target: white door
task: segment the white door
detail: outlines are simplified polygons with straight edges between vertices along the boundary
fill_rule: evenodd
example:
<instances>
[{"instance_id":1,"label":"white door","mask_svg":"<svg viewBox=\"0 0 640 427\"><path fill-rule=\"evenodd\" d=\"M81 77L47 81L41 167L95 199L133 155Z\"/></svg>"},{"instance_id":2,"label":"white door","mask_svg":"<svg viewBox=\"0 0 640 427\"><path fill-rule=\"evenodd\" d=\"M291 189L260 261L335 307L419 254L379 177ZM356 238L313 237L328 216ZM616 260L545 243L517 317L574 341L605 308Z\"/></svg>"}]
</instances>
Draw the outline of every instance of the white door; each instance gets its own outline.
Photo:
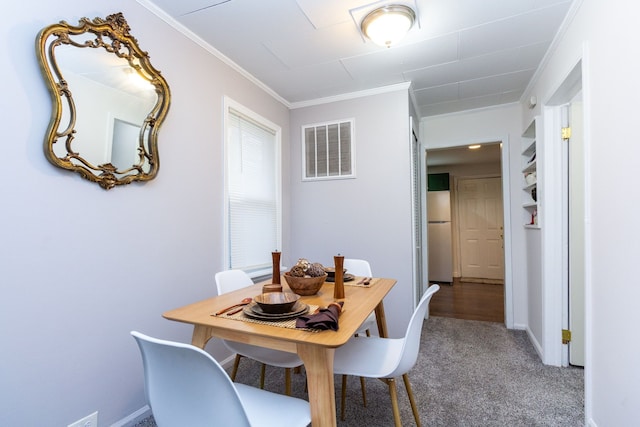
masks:
<instances>
[{"instance_id":1,"label":"white door","mask_svg":"<svg viewBox=\"0 0 640 427\"><path fill-rule=\"evenodd\" d=\"M424 259L425 255L422 248L422 242L424 241L422 199L422 193L423 189L420 156L420 145L416 131L413 128L413 118L410 116L409 125L411 132L410 142L411 146L412 184L412 208L413 214L412 218L413 232L412 238L414 247L413 265L414 271L414 294L415 298L414 305L416 305L422 296L424 287L426 283L424 279Z\"/></svg>"},{"instance_id":2,"label":"white door","mask_svg":"<svg viewBox=\"0 0 640 427\"><path fill-rule=\"evenodd\" d=\"M571 137L568 142L569 146L569 240L569 328L571 332L571 340L569 344L569 363L573 365L584 366L585 362L584 355L585 341L585 291L584 287L585 271L584 229L585 225L584 148L582 110L582 102L574 100L570 107L570 117Z\"/></svg>"},{"instance_id":3,"label":"white door","mask_svg":"<svg viewBox=\"0 0 640 427\"><path fill-rule=\"evenodd\" d=\"M504 280L503 218L503 206L501 178L483 178L479 179L462 179L458 182L457 195L459 214L459 228L461 273L463 278L475 278L497 280Z\"/></svg>"}]
</instances>

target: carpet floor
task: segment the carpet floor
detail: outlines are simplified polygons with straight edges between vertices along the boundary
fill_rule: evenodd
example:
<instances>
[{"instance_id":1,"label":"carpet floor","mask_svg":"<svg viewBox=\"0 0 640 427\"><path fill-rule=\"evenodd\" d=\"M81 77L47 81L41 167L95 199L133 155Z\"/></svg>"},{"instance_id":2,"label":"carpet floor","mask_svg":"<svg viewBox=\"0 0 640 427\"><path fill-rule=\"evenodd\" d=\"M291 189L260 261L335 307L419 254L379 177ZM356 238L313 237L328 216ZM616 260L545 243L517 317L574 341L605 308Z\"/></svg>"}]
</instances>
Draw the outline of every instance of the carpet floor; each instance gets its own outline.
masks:
<instances>
[{"instance_id":1,"label":"carpet floor","mask_svg":"<svg viewBox=\"0 0 640 427\"><path fill-rule=\"evenodd\" d=\"M584 425L584 373L582 368L557 368L543 365L524 331L507 330L503 324L432 316L424 322L419 357L409 375L420 413L422 425L450 427L493 426L550 426L575 427ZM363 407L359 379L349 376L345 421L338 419L338 426L393 426L393 418L387 385L374 379L366 379L367 407ZM258 387L259 380L259 364L243 358L236 381ZM268 366L264 389L276 392L284 392L284 370ZM398 384L399 402L403 427L415 424L402 380ZM292 395L308 400L305 390L305 377L303 373L292 375ZM340 415L340 378L336 376L336 408ZM135 427L155 427L152 416L135 425Z\"/></svg>"}]
</instances>

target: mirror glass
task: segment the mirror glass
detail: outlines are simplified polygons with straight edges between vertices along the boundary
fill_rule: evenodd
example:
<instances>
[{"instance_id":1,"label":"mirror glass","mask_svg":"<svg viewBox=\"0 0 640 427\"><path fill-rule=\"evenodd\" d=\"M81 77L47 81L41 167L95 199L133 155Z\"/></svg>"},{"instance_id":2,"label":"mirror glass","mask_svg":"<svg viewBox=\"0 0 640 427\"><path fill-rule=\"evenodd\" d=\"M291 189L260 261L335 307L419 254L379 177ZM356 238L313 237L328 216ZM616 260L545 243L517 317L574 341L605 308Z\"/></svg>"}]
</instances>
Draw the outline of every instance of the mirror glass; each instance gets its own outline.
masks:
<instances>
[{"instance_id":1,"label":"mirror glass","mask_svg":"<svg viewBox=\"0 0 640 427\"><path fill-rule=\"evenodd\" d=\"M78 172L84 177L99 184L106 189L138 180L145 181L154 178L158 171L157 132L168 110L170 97L168 85L159 72L151 65L147 53L140 50L136 39L129 34L129 27L121 13L91 20L83 17L76 28L63 22L44 28L38 36L38 57L53 100L53 111L45 143L45 154L50 161L57 166Z\"/></svg>"}]
</instances>

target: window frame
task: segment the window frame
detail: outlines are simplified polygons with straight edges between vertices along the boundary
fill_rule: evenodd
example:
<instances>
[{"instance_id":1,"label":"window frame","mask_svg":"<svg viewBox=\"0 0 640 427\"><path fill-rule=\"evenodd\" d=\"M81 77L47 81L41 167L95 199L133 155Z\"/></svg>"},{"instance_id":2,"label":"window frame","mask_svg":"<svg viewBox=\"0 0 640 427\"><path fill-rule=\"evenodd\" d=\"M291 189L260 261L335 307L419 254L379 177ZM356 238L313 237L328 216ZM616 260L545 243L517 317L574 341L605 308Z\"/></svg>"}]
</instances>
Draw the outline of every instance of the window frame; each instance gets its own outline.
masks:
<instances>
[{"instance_id":1,"label":"window frame","mask_svg":"<svg viewBox=\"0 0 640 427\"><path fill-rule=\"evenodd\" d=\"M274 154L275 166L274 189L276 208L276 246L265 252L265 263L256 268L236 267L244 271L253 278L271 274L272 265L271 250L280 250L282 243L282 131L281 127L225 95L223 101L223 133L224 203L224 223L223 230L224 236L223 263L224 269L231 269L231 242L229 178L229 155L230 133L231 127L230 122L233 111L243 119L270 131L274 134Z\"/></svg>"},{"instance_id":2,"label":"window frame","mask_svg":"<svg viewBox=\"0 0 640 427\"><path fill-rule=\"evenodd\" d=\"M302 181L319 181L345 179L352 179L356 178L356 148L355 125L355 118L348 118L302 125L301 128L301 139ZM327 128L332 125L337 125L339 130L341 124L349 123L350 133L350 168L351 172L348 174L317 176L307 177L307 157L306 130L310 128L316 129L323 126ZM316 167L317 165L317 157L316 159Z\"/></svg>"}]
</instances>

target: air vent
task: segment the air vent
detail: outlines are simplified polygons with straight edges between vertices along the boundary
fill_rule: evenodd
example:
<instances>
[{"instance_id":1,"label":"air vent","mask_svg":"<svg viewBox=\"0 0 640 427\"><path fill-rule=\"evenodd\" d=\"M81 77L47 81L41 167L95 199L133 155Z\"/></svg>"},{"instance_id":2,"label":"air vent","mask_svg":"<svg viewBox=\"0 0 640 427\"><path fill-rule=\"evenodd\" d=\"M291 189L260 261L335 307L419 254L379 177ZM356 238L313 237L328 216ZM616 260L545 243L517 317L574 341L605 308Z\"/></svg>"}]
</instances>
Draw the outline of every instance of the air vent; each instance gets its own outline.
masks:
<instances>
[{"instance_id":1,"label":"air vent","mask_svg":"<svg viewBox=\"0 0 640 427\"><path fill-rule=\"evenodd\" d=\"M330 179L355 178L354 121L352 119L302 126L303 150L303 180L317 180Z\"/></svg>"}]
</instances>

